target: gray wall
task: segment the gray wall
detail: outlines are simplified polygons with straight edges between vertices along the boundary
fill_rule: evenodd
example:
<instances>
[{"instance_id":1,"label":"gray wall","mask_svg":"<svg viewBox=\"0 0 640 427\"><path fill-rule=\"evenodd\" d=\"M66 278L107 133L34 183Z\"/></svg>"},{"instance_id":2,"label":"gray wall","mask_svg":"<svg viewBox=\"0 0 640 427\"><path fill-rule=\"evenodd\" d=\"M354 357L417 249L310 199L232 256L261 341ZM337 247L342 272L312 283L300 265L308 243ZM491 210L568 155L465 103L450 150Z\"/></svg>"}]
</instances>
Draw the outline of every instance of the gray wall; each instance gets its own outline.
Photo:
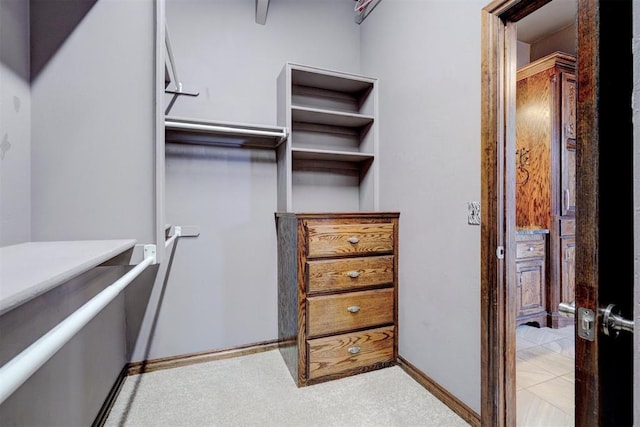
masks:
<instances>
[{"instance_id":1,"label":"gray wall","mask_svg":"<svg viewBox=\"0 0 640 427\"><path fill-rule=\"evenodd\" d=\"M125 326L125 319L123 315L123 297L121 296L108 306L68 343L59 350L41 369L36 372L0 406L0 426L88 426L93 422L116 379L127 361L123 333ZM0 317L0 326L2 345L0 352L0 363L4 364L124 273L122 267L99 267L58 287L51 291L12 310Z\"/></svg>"},{"instance_id":2,"label":"gray wall","mask_svg":"<svg viewBox=\"0 0 640 427\"><path fill-rule=\"evenodd\" d=\"M351 1L272 1L265 27L254 22L254 1L168 1L167 20L179 74L186 90L200 91L200 98L179 98L170 115L275 125L276 93L275 79L286 60L369 75L380 78L381 210L400 210L400 354L476 411L480 408L480 227L467 225L467 202L480 200L480 11L485 2L403 1L384 0L361 26L354 24ZM166 284L155 288L133 359L141 360L230 347L277 338L275 226L272 219L276 206L275 160L271 152L171 145L166 152L166 218L173 225L199 225L201 237L179 239ZM457 22L456 31L451 31L450 22Z\"/></svg>"},{"instance_id":3,"label":"gray wall","mask_svg":"<svg viewBox=\"0 0 640 427\"><path fill-rule=\"evenodd\" d=\"M168 144L166 151L166 221L174 225L197 225L200 229L200 237L179 239L166 280L154 288L132 360L151 359L214 350L277 339L276 235L274 213L277 209L275 151ZM176 102L169 115L246 123L276 125L276 79L286 61L357 73L360 67L359 28L353 21L353 6L349 1L283 0L271 1L265 26L255 23L255 0L204 1L200 0L166 2L166 18L179 76L185 90L201 92L198 98L182 97Z\"/></svg>"},{"instance_id":4,"label":"gray wall","mask_svg":"<svg viewBox=\"0 0 640 427\"><path fill-rule=\"evenodd\" d=\"M2 59L0 73L2 112L0 139L7 133L12 147L0 161L2 184L0 246L29 241L134 238L140 243L155 243L154 82L154 2L110 0L71 2L64 0L0 0ZM158 268L153 266L96 317L6 401L0 407L0 425L91 425L123 367L129 360L131 337L135 335ZM0 317L1 364L8 360L125 272L125 267L99 267Z\"/></svg>"},{"instance_id":5,"label":"gray wall","mask_svg":"<svg viewBox=\"0 0 640 427\"><path fill-rule=\"evenodd\" d=\"M31 179L30 172L31 136L31 108L29 78L29 13L28 2L23 0L1 0L0 5L0 247L26 242L31 239Z\"/></svg>"},{"instance_id":6,"label":"gray wall","mask_svg":"<svg viewBox=\"0 0 640 427\"><path fill-rule=\"evenodd\" d=\"M135 238L140 243L155 243L154 199L155 177L153 120L154 92L154 10L152 1L99 0L88 12L32 81L32 155L31 159L32 211L32 240L61 240ZM48 19L61 19L61 26L52 25L53 32L64 24L64 18L53 14ZM52 2L44 0L43 7ZM42 37L53 37L43 33Z\"/></svg>"},{"instance_id":7,"label":"gray wall","mask_svg":"<svg viewBox=\"0 0 640 427\"><path fill-rule=\"evenodd\" d=\"M480 405L480 226L467 225L467 202L480 200L480 33L480 11L488 2L481 0L458 2L436 0L419 2L406 0L383 0L362 25L362 71L380 78L380 192L381 210L400 210L399 287L399 354L454 395L479 413Z\"/></svg>"},{"instance_id":8,"label":"gray wall","mask_svg":"<svg viewBox=\"0 0 640 427\"><path fill-rule=\"evenodd\" d=\"M548 36L530 45L530 50L531 62L554 52L559 51L574 55L576 55L577 50L576 27L575 25L571 25Z\"/></svg>"}]
</instances>

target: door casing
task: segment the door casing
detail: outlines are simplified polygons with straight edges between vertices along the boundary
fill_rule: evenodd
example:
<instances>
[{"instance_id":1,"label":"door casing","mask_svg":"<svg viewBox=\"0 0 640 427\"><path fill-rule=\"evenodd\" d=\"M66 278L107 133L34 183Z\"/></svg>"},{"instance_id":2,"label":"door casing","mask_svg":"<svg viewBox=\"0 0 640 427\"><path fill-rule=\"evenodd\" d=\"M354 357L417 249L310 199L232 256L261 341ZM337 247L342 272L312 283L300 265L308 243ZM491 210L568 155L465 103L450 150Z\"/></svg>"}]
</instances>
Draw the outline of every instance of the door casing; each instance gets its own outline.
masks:
<instances>
[{"instance_id":1,"label":"door casing","mask_svg":"<svg viewBox=\"0 0 640 427\"><path fill-rule=\"evenodd\" d=\"M482 95L481 127L482 131L481 240L481 364L481 423L488 426L516 426L515 381L515 352L514 297L507 292L515 280L514 262L515 250L515 178L515 157L504 153L515 153L515 126L516 22L552 0L495 0L482 10L482 53L481 74ZM603 130L600 126L601 91L598 86L602 65L599 61L604 43L600 33L603 0L578 0L578 88L579 92L577 125L580 154L576 172L577 186L577 226L576 283L577 301L580 306L598 306L599 262L598 250L601 242L597 239L601 210L599 189L601 148L598 144ZM595 344L576 342L576 361L587 369L576 372L576 425L599 425L607 423L606 409L601 408L603 401L600 390L602 377L598 357L605 339L597 338Z\"/></svg>"}]
</instances>

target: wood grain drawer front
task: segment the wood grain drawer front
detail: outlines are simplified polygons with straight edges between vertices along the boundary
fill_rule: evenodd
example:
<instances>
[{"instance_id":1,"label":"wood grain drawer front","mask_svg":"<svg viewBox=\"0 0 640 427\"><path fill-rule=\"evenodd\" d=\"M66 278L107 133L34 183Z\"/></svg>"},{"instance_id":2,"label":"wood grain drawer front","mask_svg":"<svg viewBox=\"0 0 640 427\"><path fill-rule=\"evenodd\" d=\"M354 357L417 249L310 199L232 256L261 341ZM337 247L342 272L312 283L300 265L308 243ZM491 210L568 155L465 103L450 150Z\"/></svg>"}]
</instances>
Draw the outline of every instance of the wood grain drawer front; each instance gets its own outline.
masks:
<instances>
[{"instance_id":1,"label":"wood grain drawer front","mask_svg":"<svg viewBox=\"0 0 640 427\"><path fill-rule=\"evenodd\" d=\"M393 272L394 264L394 260L393 256L374 256L370 257L341 259L333 260L321 260L309 261L307 264L308 292L315 292L345 290L352 289L358 287L374 286L393 283L394 276Z\"/></svg>"},{"instance_id":2,"label":"wood grain drawer front","mask_svg":"<svg viewBox=\"0 0 640 427\"><path fill-rule=\"evenodd\" d=\"M360 255L382 253L391 253L394 248L394 223L348 224L307 224L308 257L322 257L352 255Z\"/></svg>"},{"instance_id":3,"label":"wood grain drawer front","mask_svg":"<svg viewBox=\"0 0 640 427\"><path fill-rule=\"evenodd\" d=\"M379 363L389 362L393 360L394 354L394 327L390 326L365 331L322 338L308 340L309 379L313 379L328 375L339 373Z\"/></svg>"},{"instance_id":4,"label":"wood grain drawer front","mask_svg":"<svg viewBox=\"0 0 640 427\"><path fill-rule=\"evenodd\" d=\"M562 219L560 223L561 233L561 235L575 235L575 230L576 226L575 219Z\"/></svg>"},{"instance_id":5,"label":"wood grain drawer front","mask_svg":"<svg viewBox=\"0 0 640 427\"><path fill-rule=\"evenodd\" d=\"M354 329L381 325L387 323L394 323L394 289L389 287L384 289L355 292L332 295L311 297L307 298L307 319L308 325L307 336L311 337L325 334L342 332Z\"/></svg>"},{"instance_id":6,"label":"wood grain drawer front","mask_svg":"<svg viewBox=\"0 0 640 427\"><path fill-rule=\"evenodd\" d=\"M516 243L516 259L522 259L535 258L544 257L545 253L545 244L544 239L540 241L524 241Z\"/></svg>"}]
</instances>

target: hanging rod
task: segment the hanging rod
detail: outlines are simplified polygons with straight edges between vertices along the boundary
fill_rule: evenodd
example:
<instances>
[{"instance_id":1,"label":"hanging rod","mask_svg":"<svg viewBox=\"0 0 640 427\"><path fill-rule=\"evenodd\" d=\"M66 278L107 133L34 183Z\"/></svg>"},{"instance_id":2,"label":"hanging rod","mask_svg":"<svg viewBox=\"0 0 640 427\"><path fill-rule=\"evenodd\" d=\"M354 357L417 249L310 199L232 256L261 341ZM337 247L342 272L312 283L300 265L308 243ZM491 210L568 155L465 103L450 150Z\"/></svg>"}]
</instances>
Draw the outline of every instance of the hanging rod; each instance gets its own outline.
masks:
<instances>
[{"instance_id":1,"label":"hanging rod","mask_svg":"<svg viewBox=\"0 0 640 427\"><path fill-rule=\"evenodd\" d=\"M286 139L287 135L286 129L278 131L254 130L255 129L236 128L225 126L210 125L191 123L186 123L165 121L165 127L167 128L189 130L198 130L212 132L242 135L249 135L271 137Z\"/></svg>"},{"instance_id":2,"label":"hanging rod","mask_svg":"<svg viewBox=\"0 0 640 427\"><path fill-rule=\"evenodd\" d=\"M169 247L177 238L182 236L182 227L180 226L176 226L174 227L173 228L173 235L165 241L165 248L169 248Z\"/></svg>"},{"instance_id":3,"label":"hanging rod","mask_svg":"<svg viewBox=\"0 0 640 427\"><path fill-rule=\"evenodd\" d=\"M150 265L156 261L154 245L147 245L149 249L150 254L139 264L91 299L44 335L0 368L0 405L67 343L87 324L112 301L136 278Z\"/></svg>"},{"instance_id":4,"label":"hanging rod","mask_svg":"<svg viewBox=\"0 0 640 427\"><path fill-rule=\"evenodd\" d=\"M166 141L171 142L198 143L210 145L247 146L266 148L275 148L288 138L289 133L287 127L263 126L226 122L218 122L166 117L165 121Z\"/></svg>"}]
</instances>

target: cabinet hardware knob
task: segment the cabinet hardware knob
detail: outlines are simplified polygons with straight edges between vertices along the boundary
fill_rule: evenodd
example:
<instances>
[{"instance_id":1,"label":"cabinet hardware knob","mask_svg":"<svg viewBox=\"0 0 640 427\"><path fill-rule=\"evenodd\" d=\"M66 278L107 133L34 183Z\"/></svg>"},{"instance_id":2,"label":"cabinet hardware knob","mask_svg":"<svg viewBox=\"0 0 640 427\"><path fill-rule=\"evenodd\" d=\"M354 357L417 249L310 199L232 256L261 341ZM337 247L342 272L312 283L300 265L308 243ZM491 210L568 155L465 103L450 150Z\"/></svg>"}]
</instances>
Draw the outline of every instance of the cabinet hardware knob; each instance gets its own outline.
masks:
<instances>
[{"instance_id":1,"label":"cabinet hardware knob","mask_svg":"<svg viewBox=\"0 0 640 427\"><path fill-rule=\"evenodd\" d=\"M348 348L348 352L352 354L356 354L360 352L360 347L358 346L353 346Z\"/></svg>"},{"instance_id":2,"label":"cabinet hardware knob","mask_svg":"<svg viewBox=\"0 0 640 427\"><path fill-rule=\"evenodd\" d=\"M528 249L529 253L530 252L534 251L534 247L533 246L529 246Z\"/></svg>"},{"instance_id":3,"label":"cabinet hardware knob","mask_svg":"<svg viewBox=\"0 0 640 427\"><path fill-rule=\"evenodd\" d=\"M359 238L354 236L352 237L350 237L347 239L349 243L354 244L358 243L359 242Z\"/></svg>"},{"instance_id":4,"label":"cabinet hardware knob","mask_svg":"<svg viewBox=\"0 0 640 427\"><path fill-rule=\"evenodd\" d=\"M351 271L347 273L348 276L352 278L355 278L359 277L360 273L361 272L355 271Z\"/></svg>"},{"instance_id":5,"label":"cabinet hardware knob","mask_svg":"<svg viewBox=\"0 0 640 427\"><path fill-rule=\"evenodd\" d=\"M360 311L360 306L354 305L355 306L351 306L347 307L347 310L352 313L356 313Z\"/></svg>"}]
</instances>

